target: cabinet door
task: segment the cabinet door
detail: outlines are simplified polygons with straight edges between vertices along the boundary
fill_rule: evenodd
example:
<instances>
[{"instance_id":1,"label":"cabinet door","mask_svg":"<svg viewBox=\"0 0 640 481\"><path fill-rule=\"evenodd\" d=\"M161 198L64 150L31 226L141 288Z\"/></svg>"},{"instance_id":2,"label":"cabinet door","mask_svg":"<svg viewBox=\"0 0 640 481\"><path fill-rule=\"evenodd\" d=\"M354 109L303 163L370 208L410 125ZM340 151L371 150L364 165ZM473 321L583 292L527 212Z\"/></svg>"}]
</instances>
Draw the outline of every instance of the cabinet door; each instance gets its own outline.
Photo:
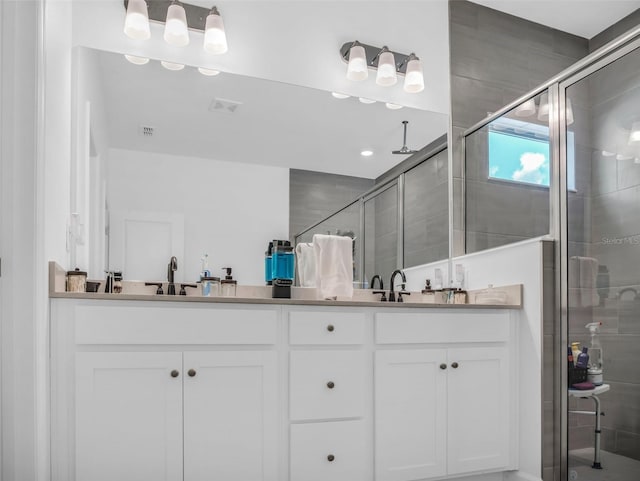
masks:
<instances>
[{"instance_id":1,"label":"cabinet door","mask_svg":"<svg viewBox=\"0 0 640 481\"><path fill-rule=\"evenodd\" d=\"M474 471L498 469L508 466L510 423L510 406L508 356L508 350L504 347L488 347L486 348L460 348L450 349L448 353L448 423L449 427L448 450L448 474L457 474Z\"/></svg>"},{"instance_id":2,"label":"cabinet door","mask_svg":"<svg viewBox=\"0 0 640 481\"><path fill-rule=\"evenodd\" d=\"M227 481L277 481L278 444L277 359L275 351L227 351L223 352L184 352L185 377L184 384L184 481L209 481L215 479Z\"/></svg>"},{"instance_id":3,"label":"cabinet door","mask_svg":"<svg viewBox=\"0 0 640 481\"><path fill-rule=\"evenodd\" d=\"M406 481L446 475L446 397L447 369L441 369L441 364L446 363L447 355L444 349L431 349L427 350L376 351L375 392L375 425L376 481Z\"/></svg>"},{"instance_id":4,"label":"cabinet door","mask_svg":"<svg viewBox=\"0 0 640 481\"><path fill-rule=\"evenodd\" d=\"M125 353L103 352L82 352L76 354L76 481L111 481L119 479L142 481L182 481L182 354L174 352L129 352Z\"/></svg>"}]
</instances>

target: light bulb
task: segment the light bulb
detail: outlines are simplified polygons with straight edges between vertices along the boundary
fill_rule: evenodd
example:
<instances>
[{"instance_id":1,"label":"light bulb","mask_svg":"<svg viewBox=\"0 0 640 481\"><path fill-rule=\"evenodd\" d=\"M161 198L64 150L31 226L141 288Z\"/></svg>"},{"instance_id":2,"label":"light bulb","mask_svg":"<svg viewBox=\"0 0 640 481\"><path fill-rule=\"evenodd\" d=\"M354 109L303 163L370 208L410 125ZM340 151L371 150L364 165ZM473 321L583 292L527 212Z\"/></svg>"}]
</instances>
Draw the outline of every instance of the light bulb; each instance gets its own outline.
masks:
<instances>
[{"instance_id":1,"label":"light bulb","mask_svg":"<svg viewBox=\"0 0 640 481\"><path fill-rule=\"evenodd\" d=\"M629 144L633 143L640 142L640 121L635 121L637 122L633 122L629 138Z\"/></svg>"},{"instance_id":2,"label":"light bulb","mask_svg":"<svg viewBox=\"0 0 640 481\"><path fill-rule=\"evenodd\" d=\"M536 108L534 99L529 99L523 103L518 106L515 111L515 115L518 117L527 117L535 114Z\"/></svg>"},{"instance_id":3,"label":"light bulb","mask_svg":"<svg viewBox=\"0 0 640 481\"><path fill-rule=\"evenodd\" d=\"M185 10L183 6L174 2L168 7L164 33L164 39L168 44L180 47L183 47L189 44L189 36Z\"/></svg>"},{"instance_id":4,"label":"light bulb","mask_svg":"<svg viewBox=\"0 0 640 481\"><path fill-rule=\"evenodd\" d=\"M394 54L387 49L387 47L383 47L382 53L380 53L378 61L378 68L376 78L376 84L383 86L391 86L397 84L397 75Z\"/></svg>"},{"instance_id":5,"label":"light bulb","mask_svg":"<svg viewBox=\"0 0 640 481\"><path fill-rule=\"evenodd\" d=\"M177 71L184 69L185 66L182 64L165 61L161 61L161 65L168 70Z\"/></svg>"},{"instance_id":6,"label":"light bulb","mask_svg":"<svg viewBox=\"0 0 640 481\"><path fill-rule=\"evenodd\" d=\"M350 97L349 95L336 92L331 92L332 96L337 99L345 99Z\"/></svg>"},{"instance_id":7,"label":"light bulb","mask_svg":"<svg viewBox=\"0 0 640 481\"><path fill-rule=\"evenodd\" d=\"M223 21L216 7L213 7L206 19L205 31L203 48L208 52L215 54L222 54L228 51L228 46Z\"/></svg>"},{"instance_id":8,"label":"light bulb","mask_svg":"<svg viewBox=\"0 0 640 481\"><path fill-rule=\"evenodd\" d=\"M138 65L144 65L148 63L150 59L148 58L140 57L126 54L123 56L127 59L126 60L133 64Z\"/></svg>"},{"instance_id":9,"label":"light bulb","mask_svg":"<svg viewBox=\"0 0 640 481\"><path fill-rule=\"evenodd\" d=\"M410 93L417 93L424 90L424 79L421 62L417 56L412 53L409 57L406 70L404 86L404 91Z\"/></svg>"},{"instance_id":10,"label":"light bulb","mask_svg":"<svg viewBox=\"0 0 640 481\"><path fill-rule=\"evenodd\" d=\"M398 104L390 103L385 103L386 107L391 110L398 110L403 108L403 106Z\"/></svg>"},{"instance_id":11,"label":"light bulb","mask_svg":"<svg viewBox=\"0 0 640 481\"><path fill-rule=\"evenodd\" d=\"M549 108L548 93L543 93L540 99L537 119L541 121L548 121L549 115Z\"/></svg>"},{"instance_id":12,"label":"light bulb","mask_svg":"<svg viewBox=\"0 0 640 481\"><path fill-rule=\"evenodd\" d=\"M150 38L150 31L147 4L145 0L129 0L127 7L127 11L125 19L124 32L129 38L140 40L146 40Z\"/></svg>"},{"instance_id":13,"label":"light bulb","mask_svg":"<svg viewBox=\"0 0 640 481\"><path fill-rule=\"evenodd\" d=\"M215 76L220 74L220 71L212 69L202 68L204 67L198 67L198 71L203 75L208 76Z\"/></svg>"},{"instance_id":14,"label":"light bulb","mask_svg":"<svg viewBox=\"0 0 640 481\"><path fill-rule=\"evenodd\" d=\"M356 41L349 51L349 58L346 76L348 80L357 81L361 81L367 79L368 75L368 69L365 50L363 46Z\"/></svg>"}]
</instances>

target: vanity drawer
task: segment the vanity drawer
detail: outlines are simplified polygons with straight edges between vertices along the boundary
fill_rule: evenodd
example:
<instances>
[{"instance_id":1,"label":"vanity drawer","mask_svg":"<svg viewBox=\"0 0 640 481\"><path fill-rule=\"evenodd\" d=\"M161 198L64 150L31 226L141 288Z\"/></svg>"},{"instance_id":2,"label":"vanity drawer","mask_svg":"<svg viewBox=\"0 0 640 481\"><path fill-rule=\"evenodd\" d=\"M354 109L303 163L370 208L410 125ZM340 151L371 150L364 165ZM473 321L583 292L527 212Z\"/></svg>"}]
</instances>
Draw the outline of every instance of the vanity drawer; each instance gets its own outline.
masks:
<instances>
[{"instance_id":1,"label":"vanity drawer","mask_svg":"<svg viewBox=\"0 0 640 481\"><path fill-rule=\"evenodd\" d=\"M290 343L294 345L339 345L362 344L364 340L366 313L360 312L332 311L290 311L289 316L289 325Z\"/></svg>"},{"instance_id":2,"label":"vanity drawer","mask_svg":"<svg viewBox=\"0 0 640 481\"><path fill-rule=\"evenodd\" d=\"M143 303L127 305L78 305L75 309L75 344L111 344L162 345L171 344L182 345L197 344L201 345L256 344L267 345L276 343L278 311L276 309L224 308L177 305L154 306Z\"/></svg>"},{"instance_id":3,"label":"vanity drawer","mask_svg":"<svg viewBox=\"0 0 640 481\"><path fill-rule=\"evenodd\" d=\"M367 460L364 421L342 421L321 423L295 425L291 425L291 447L290 451L291 481L367 481Z\"/></svg>"},{"instance_id":4,"label":"vanity drawer","mask_svg":"<svg viewBox=\"0 0 640 481\"><path fill-rule=\"evenodd\" d=\"M357 417L363 416L364 408L365 352L361 351L292 351L290 355L290 420L304 420L335 419Z\"/></svg>"}]
</instances>

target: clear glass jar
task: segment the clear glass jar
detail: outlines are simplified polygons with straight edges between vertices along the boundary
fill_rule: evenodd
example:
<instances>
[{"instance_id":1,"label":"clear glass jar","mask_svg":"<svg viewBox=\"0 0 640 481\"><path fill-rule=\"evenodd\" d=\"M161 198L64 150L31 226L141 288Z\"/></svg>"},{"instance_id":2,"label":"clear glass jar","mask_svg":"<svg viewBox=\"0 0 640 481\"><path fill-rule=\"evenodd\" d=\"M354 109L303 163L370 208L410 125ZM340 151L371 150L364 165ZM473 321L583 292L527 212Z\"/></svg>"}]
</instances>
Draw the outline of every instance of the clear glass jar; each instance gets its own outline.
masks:
<instances>
[{"instance_id":1,"label":"clear glass jar","mask_svg":"<svg viewBox=\"0 0 640 481\"><path fill-rule=\"evenodd\" d=\"M221 281L221 295L224 297L235 297L236 293L237 281L233 280L226 279Z\"/></svg>"},{"instance_id":2,"label":"clear glass jar","mask_svg":"<svg viewBox=\"0 0 640 481\"><path fill-rule=\"evenodd\" d=\"M219 277L211 277L207 276L202 278L201 283L201 292L202 296L208 297L215 296L220 296L220 286L221 286Z\"/></svg>"},{"instance_id":3,"label":"clear glass jar","mask_svg":"<svg viewBox=\"0 0 640 481\"><path fill-rule=\"evenodd\" d=\"M77 268L73 271L68 271L67 273L66 292L86 292L86 286L87 272L81 271Z\"/></svg>"}]
</instances>

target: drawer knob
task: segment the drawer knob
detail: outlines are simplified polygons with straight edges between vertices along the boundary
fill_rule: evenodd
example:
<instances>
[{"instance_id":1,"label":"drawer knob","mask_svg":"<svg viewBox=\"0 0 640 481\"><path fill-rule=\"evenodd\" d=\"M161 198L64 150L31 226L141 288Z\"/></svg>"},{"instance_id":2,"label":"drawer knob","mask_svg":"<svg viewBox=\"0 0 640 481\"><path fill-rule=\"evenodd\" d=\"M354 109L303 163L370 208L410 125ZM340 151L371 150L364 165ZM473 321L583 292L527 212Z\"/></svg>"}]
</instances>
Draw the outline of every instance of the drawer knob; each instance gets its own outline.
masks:
<instances>
[{"instance_id":1,"label":"drawer knob","mask_svg":"<svg viewBox=\"0 0 640 481\"><path fill-rule=\"evenodd\" d=\"M177 370L172 370L171 373L170 372L171 377L175 378L179 376L179 371Z\"/></svg>"},{"instance_id":2,"label":"drawer knob","mask_svg":"<svg viewBox=\"0 0 640 481\"><path fill-rule=\"evenodd\" d=\"M189 369L188 374L191 378L192 377L196 376L196 371L193 369Z\"/></svg>"},{"instance_id":3,"label":"drawer knob","mask_svg":"<svg viewBox=\"0 0 640 481\"><path fill-rule=\"evenodd\" d=\"M443 364L439 364L441 365L439 366L441 370L445 370L447 367L448 366L444 363L441 363Z\"/></svg>"},{"instance_id":4,"label":"drawer knob","mask_svg":"<svg viewBox=\"0 0 640 481\"><path fill-rule=\"evenodd\" d=\"M329 332L333 332L335 329L334 325L329 324L327 327L327 329Z\"/></svg>"},{"instance_id":5,"label":"drawer knob","mask_svg":"<svg viewBox=\"0 0 640 481\"><path fill-rule=\"evenodd\" d=\"M335 386L334 382L330 381L327 383L327 387L330 389L333 389Z\"/></svg>"},{"instance_id":6,"label":"drawer knob","mask_svg":"<svg viewBox=\"0 0 640 481\"><path fill-rule=\"evenodd\" d=\"M457 362L453 362L451 366L455 369L459 367L459 364Z\"/></svg>"},{"instance_id":7,"label":"drawer knob","mask_svg":"<svg viewBox=\"0 0 640 481\"><path fill-rule=\"evenodd\" d=\"M327 457L327 459L329 462L333 462L335 460L335 456L333 454L329 454Z\"/></svg>"}]
</instances>

